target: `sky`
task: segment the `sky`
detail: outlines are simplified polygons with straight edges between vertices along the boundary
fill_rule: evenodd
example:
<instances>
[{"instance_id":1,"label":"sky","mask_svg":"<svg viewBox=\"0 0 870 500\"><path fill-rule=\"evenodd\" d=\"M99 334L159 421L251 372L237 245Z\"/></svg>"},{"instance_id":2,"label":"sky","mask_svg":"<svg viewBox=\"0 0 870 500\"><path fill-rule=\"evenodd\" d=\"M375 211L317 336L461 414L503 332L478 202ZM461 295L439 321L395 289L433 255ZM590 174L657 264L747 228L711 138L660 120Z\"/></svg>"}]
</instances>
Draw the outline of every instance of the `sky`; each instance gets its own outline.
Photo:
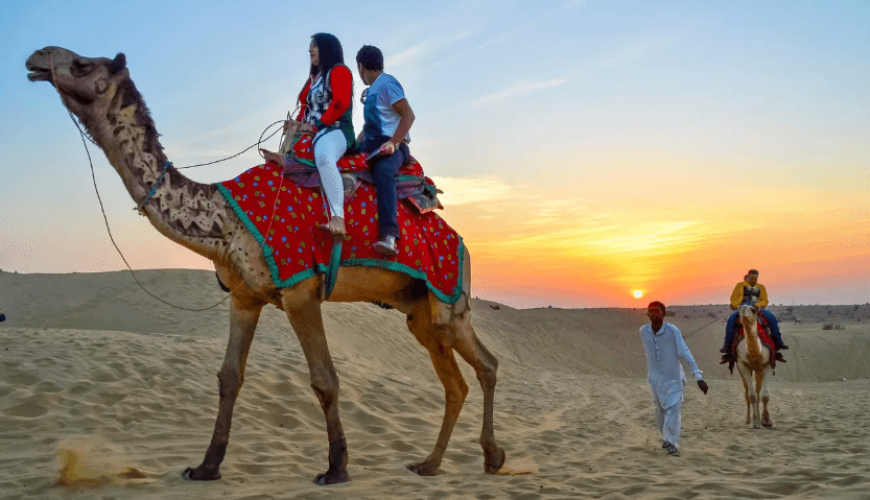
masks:
<instances>
[{"instance_id":1,"label":"sky","mask_svg":"<svg viewBox=\"0 0 870 500\"><path fill-rule=\"evenodd\" d=\"M870 303L870 8L868 1L541 1L329 2L243 1L10 1L0 3L0 269L25 273L99 272L125 268L106 233L82 140L50 84L28 82L24 63L33 51L55 44L93 58L125 52L130 73L151 111L167 155L177 167L221 159L254 144L268 125L287 116L307 75L310 35L331 32L341 40L350 68L359 46L377 45L385 55L386 70L401 82L417 118L411 131L411 151L442 190L443 218L462 235L471 254L473 295L517 307L640 307L655 299L670 304L723 304L749 268L757 268L774 304ZM91 146L97 183L115 239L134 269L212 267L210 262L164 238L132 210L134 204L102 152ZM198 182L222 182L262 161L253 151L227 162L184 171ZM355 103L355 127L362 126L361 104ZM356 75L355 95L365 87ZM265 145L277 150L277 136Z\"/></svg>"}]
</instances>

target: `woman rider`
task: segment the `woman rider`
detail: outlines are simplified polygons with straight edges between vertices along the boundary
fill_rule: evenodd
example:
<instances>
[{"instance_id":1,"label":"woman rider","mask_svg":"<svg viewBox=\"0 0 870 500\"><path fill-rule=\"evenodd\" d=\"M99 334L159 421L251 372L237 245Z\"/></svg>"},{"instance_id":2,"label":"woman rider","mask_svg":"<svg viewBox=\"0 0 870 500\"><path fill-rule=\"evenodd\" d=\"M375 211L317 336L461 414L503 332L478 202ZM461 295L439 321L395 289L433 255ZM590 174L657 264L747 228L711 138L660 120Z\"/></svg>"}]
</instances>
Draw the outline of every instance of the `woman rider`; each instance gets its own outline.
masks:
<instances>
[{"instance_id":1,"label":"woman rider","mask_svg":"<svg viewBox=\"0 0 870 500\"><path fill-rule=\"evenodd\" d=\"M328 231L336 239L343 239L345 232L343 204L343 184L336 162L355 143L352 121L352 93L353 77L351 71L344 63L342 47L338 39L330 34L318 33L313 36L309 47L310 65L310 76L299 96L300 111L295 120L302 122L301 131L314 134L313 150L315 162L328 203L330 215L328 223L319 225L321 229Z\"/></svg>"}]
</instances>

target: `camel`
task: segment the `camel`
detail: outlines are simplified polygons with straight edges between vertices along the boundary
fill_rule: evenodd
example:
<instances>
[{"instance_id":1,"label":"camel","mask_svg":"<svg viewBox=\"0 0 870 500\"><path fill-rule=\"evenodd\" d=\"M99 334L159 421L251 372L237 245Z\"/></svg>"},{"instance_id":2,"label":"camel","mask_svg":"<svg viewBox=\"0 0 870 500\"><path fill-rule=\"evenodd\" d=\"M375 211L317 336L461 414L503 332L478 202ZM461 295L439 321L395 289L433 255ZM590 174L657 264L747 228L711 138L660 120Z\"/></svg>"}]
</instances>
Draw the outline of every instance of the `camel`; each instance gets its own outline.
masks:
<instances>
[{"instance_id":1,"label":"camel","mask_svg":"<svg viewBox=\"0 0 870 500\"><path fill-rule=\"evenodd\" d=\"M275 286L259 245L214 185L193 182L167 163L153 120L129 74L124 53L113 58L86 58L59 47L50 47L34 52L26 62L30 81L48 81L55 87L68 110L76 115L122 179L124 186L141 211L162 235L211 260L221 281L231 289L230 332L225 358L218 373L220 401L213 436L200 466L183 471L186 480L220 480L219 468L226 454L234 406L244 381L246 361L262 309L269 303L284 311L299 340L309 368L311 386L324 412L328 437L328 469L313 480L322 485L349 481L347 444L339 415L339 382L327 344L320 307L325 295L323 275L317 275L286 289ZM483 422L479 442L483 449L485 473L494 474L505 462L505 452L496 443L493 427L493 404L498 362L477 337L471 324L470 291L470 259L466 250L461 298L452 306L440 301L422 282L401 273L373 267L340 267L329 302L382 302L405 314L410 331L428 351L436 372L445 389L446 408L434 451L420 462L406 467L420 476L436 475L469 389L454 358L454 350L473 367L483 391Z\"/></svg>"},{"instance_id":2,"label":"camel","mask_svg":"<svg viewBox=\"0 0 870 500\"><path fill-rule=\"evenodd\" d=\"M768 411L769 395L767 383L767 375L771 368L771 360L772 354L769 348L761 342L757 332L757 321L758 308L754 306L742 305L739 310L739 318L742 324L744 335L736 347L737 365L744 387L747 406L747 414L746 425L751 424L751 429L768 428L773 427L773 422ZM763 412L759 412L759 398L763 404Z\"/></svg>"}]
</instances>

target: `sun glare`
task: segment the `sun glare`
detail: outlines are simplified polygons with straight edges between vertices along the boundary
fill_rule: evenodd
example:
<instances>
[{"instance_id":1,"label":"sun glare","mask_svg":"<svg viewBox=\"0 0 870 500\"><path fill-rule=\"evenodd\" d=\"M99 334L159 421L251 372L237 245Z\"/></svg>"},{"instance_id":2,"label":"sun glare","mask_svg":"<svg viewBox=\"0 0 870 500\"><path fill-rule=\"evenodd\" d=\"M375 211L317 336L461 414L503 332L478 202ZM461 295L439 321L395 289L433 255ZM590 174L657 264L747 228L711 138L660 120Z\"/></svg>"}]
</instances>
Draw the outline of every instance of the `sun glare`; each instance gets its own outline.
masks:
<instances>
[{"instance_id":1,"label":"sun glare","mask_svg":"<svg viewBox=\"0 0 870 500\"><path fill-rule=\"evenodd\" d=\"M642 297L643 295L643 291L641 290L634 290L633 292L633 296L638 299Z\"/></svg>"}]
</instances>

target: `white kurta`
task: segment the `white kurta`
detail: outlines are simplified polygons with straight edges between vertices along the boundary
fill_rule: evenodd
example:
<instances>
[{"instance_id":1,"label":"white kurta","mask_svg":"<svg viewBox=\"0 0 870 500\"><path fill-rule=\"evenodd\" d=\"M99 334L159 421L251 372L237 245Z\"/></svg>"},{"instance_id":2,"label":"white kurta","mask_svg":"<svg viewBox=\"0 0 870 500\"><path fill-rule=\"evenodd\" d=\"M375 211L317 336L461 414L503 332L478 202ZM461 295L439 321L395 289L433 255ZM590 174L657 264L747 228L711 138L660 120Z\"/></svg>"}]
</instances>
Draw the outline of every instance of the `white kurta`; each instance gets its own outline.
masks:
<instances>
[{"instance_id":1,"label":"white kurta","mask_svg":"<svg viewBox=\"0 0 870 500\"><path fill-rule=\"evenodd\" d=\"M662 431L664 440L676 446L679 438L681 423L680 409L683 401L683 391L686 379L680 358L687 363L696 380L703 380L702 373L693 358L678 328L665 322L659 332L653 332L651 324L647 324L640 328L645 350L648 369L648 380L650 384L655 405L658 428Z\"/></svg>"}]
</instances>

